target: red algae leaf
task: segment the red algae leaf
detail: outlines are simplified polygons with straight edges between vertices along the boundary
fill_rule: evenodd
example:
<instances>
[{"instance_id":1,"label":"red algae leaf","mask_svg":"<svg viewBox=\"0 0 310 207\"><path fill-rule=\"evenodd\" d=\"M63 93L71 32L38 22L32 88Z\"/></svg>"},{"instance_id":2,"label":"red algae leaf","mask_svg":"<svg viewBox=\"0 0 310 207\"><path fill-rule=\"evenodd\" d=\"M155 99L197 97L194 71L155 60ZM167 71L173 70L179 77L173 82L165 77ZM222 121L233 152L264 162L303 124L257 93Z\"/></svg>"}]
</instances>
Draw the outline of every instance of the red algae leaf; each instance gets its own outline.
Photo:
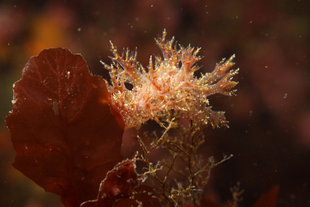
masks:
<instances>
[{"instance_id":1,"label":"red algae leaf","mask_svg":"<svg viewBox=\"0 0 310 207\"><path fill-rule=\"evenodd\" d=\"M147 192L150 192L150 189L143 188L143 186L140 186L140 180L141 176L136 173L135 169L135 165L133 160L126 159L119 163L111 170L107 174L104 180L101 182L97 199L93 200L87 201L81 204L81 207L111 207L109 206L119 207L138 206L139 202L143 203L143 206L151 206L150 201L151 199Z\"/></svg>"},{"instance_id":2,"label":"red algae leaf","mask_svg":"<svg viewBox=\"0 0 310 207\"><path fill-rule=\"evenodd\" d=\"M277 199L278 198L279 186L275 185L277 186L272 187L269 191L261 195L261 196L254 205L253 207L276 207Z\"/></svg>"},{"instance_id":3,"label":"red algae leaf","mask_svg":"<svg viewBox=\"0 0 310 207\"><path fill-rule=\"evenodd\" d=\"M115 116L116 112L111 110L109 104L110 96L102 78L92 76L84 59L79 55L74 55L68 49L56 48L43 50L39 55L30 59L24 67L22 78L14 85L14 92L13 109L6 119L7 125L10 131L11 139L16 152L16 156L13 166L46 190L61 196L62 201L66 207L77 207L82 202L93 198L97 193L97 189L100 182L109 170L122 159L120 152L123 129L122 124Z\"/></svg>"}]
</instances>

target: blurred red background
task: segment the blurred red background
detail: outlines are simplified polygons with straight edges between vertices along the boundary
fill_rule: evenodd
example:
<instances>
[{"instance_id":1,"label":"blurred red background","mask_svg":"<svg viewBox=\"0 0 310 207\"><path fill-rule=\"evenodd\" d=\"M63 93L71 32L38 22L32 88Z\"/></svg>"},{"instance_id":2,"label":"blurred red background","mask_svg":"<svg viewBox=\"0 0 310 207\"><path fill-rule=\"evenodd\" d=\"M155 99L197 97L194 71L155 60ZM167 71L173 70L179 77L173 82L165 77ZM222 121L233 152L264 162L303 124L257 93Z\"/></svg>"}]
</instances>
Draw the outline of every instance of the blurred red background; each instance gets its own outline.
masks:
<instances>
[{"instance_id":1,"label":"blurred red background","mask_svg":"<svg viewBox=\"0 0 310 207\"><path fill-rule=\"evenodd\" d=\"M302 0L224 0L220 1L192 0L145 0L75 1L63 0L27 1L8 0L0 2L0 95L1 99L0 110L1 121L0 140L0 206L17 207L52 207L61 206L58 197L45 192L11 166L14 155L4 120L11 107L12 91L12 84L20 78L23 67L29 57L38 54L43 48L58 47L65 47L84 56L93 73L109 77L99 61L109 62L109 39L119 48L128 47L132 49L138 48L138 59L146 66L150 54L160 54L160 50L156 47L154 40L166 27L169 37L174 36L181 45L192 45L202 47L201 73L210 71L221 58L236 54L236 67L240 67L238 95L234 97L215 96L210 99L216 110L225 110L230 123L230 129L207 130L206 137L207 141L202 150L208 156L213 155L220 160L222 154L235 154L234 158L214 170L211 181L207 187L218 200L230 200L229 188L238 182L245 191L241 206L251 206L260 194L276 184L280 185L278 206L287 207L291 206L300 207L310 206L310 66L309 62L310 42L310 1Z\"/></svg>"}]
</instances>

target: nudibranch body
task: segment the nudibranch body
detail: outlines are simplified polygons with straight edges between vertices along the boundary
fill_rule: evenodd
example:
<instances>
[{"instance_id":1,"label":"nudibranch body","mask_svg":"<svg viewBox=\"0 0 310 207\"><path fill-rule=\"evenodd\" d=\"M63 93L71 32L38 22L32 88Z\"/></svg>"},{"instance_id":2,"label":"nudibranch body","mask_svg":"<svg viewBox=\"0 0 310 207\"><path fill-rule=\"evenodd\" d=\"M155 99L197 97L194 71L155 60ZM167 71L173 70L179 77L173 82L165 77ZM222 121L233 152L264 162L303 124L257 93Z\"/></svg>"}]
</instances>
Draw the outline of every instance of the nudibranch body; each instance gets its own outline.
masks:
<instances>
[{"instance_id":1,"label":"nudibranch body","mask_svg":"<svg viewBox=\"0 0 310 207\"><path fill-rule=\"evenodd\" d=\"M227 60L223 59L215 68L211 73L202 74L201 77L195 77L194 72L198 70L197 62L202 58L198 55L200 48L176 46L173 38L166 42L166 30L161 38L156 39L156 42L162 51L162 57L155 56L153 64L153 58L151 55L147 71L137 60L137 52L131 54L128 49L120 56L115 46L111 42L111 50L114 55L111 66L104 63L105 68L109 70L112 84L106 83L112 98L112 106L116 108L121 115L125 123L125 128L136 127L149 120L159 120L169 115L172 111L180 116L193 121L197 121L206 124L210 123L212 127L227 126L227 121L222 111L213 111L208 101L207 97L217 93L225 95L232 95L237 91L233 89L238 83L232 80L234 75L238 74L238 69L232 70L234 54ZM126 88L125 83L133 85L131 89Z\"/></svg>"}]
</instances>

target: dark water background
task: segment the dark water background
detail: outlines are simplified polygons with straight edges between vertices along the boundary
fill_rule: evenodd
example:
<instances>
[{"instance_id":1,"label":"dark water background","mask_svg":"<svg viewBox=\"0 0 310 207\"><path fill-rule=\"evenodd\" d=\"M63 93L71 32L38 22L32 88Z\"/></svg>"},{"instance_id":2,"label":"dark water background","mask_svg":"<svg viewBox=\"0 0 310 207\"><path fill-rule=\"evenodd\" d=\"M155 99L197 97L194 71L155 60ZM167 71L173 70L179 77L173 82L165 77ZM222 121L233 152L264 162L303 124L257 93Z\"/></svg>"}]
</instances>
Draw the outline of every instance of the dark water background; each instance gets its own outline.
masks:
<instances>
[{"instance_id":1,"label":"dark water background","mask_svg":"<svg viewBox=\"0 0 310 207\"><path fill-rule=\"evenodd\" d=\"M138 59L146 66L150 54L161 54L154 42L154 37L161 35L163 28L167 29L168 37L175 36L179 43L202 47L201 55L205 57L200 62L202 72L210 71L221 58L236 54L236 67L240 67L238 95L234 97L215 96L211 98L211 103L217 110L225 110L230 123L230 129L211 129L206 132L207 141L202 151L206 154L220 158L223 153L236 155L232 159L216 169L208 186L220 201L230 199L229 187L239 182L244 190L242 206L251 206L260 195L276 184L280 186L278 207L310 207L310 66L309 62L310 46L310 1L306 0L208 0L166 0L56 1L24 1L8 0L0 2L0 119L4 120L11 107L12 85L21 75L22 68L30 56L37 55L42 49L52 47L66 47L83 55L93 73L107 76L99 60L107 61L110 54L108 41L112 40L119 48L128 47L132 49L138 48ZM11 166L14 154L3 120L0 127L0 207L52 207L61 206L57 197L45 192Z\"/></svg>"}]
</instances>

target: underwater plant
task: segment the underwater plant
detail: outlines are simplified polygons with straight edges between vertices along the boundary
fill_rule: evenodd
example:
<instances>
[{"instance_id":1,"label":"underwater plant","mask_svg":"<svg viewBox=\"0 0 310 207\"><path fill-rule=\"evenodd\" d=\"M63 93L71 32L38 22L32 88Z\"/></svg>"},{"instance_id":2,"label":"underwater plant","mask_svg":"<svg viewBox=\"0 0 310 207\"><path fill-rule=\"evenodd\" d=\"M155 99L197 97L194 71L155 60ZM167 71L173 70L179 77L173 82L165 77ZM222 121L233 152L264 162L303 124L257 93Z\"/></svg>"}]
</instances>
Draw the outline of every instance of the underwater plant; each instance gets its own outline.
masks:
<instances>
[{"instance_id":1,"label":"underwater plant","mask_svg":"<svg viewBox=\"0 0 310 207\"><path fill-rule=\"evenodd\" d=\"M57 48L44 50L37 56L30 59L25 66L21 79L14 84L13 108L6 120L16 152L14 167L31 179L47 191L60 195L63 204L67 207L158 206L200 206L204 188L210 178L211 170L232 157L232 155L225 156L218 161L211 157L206 159L198 153L198 149L205 141L204 129L209 125L213 127L228 126L224 113L213 111L207 98L213 94L234 95L237 82L232 79L238 73L238 69L232 69L234 56L217 64L213 71L197 77L194 73L200 68L196 64L201 58L198 54L200 48L177 46L173 39L166 41L166 30L162 36L155 41L162 51L162 57L150 58L148 67L144 68L137 60L137 53L132 53L127 49L121 55L111 42L111 50L113 54L111 65L103 63L111 77L110 81L91 75L85 61L81 55L72 54L68 49ZM121 154L122 134L128 128L137 128L136 140L140 147L131 158L124 159ZM237 206L241 192L236 188L233 192L233 200L223 206ZM150 130L146 123L153 120L157 125L157 130ZM277 194L277 188L270 193ZM266 206L274 207L275 203ZM255 207L263 207L261 203Z\"/></svg>"}]
</instances>

